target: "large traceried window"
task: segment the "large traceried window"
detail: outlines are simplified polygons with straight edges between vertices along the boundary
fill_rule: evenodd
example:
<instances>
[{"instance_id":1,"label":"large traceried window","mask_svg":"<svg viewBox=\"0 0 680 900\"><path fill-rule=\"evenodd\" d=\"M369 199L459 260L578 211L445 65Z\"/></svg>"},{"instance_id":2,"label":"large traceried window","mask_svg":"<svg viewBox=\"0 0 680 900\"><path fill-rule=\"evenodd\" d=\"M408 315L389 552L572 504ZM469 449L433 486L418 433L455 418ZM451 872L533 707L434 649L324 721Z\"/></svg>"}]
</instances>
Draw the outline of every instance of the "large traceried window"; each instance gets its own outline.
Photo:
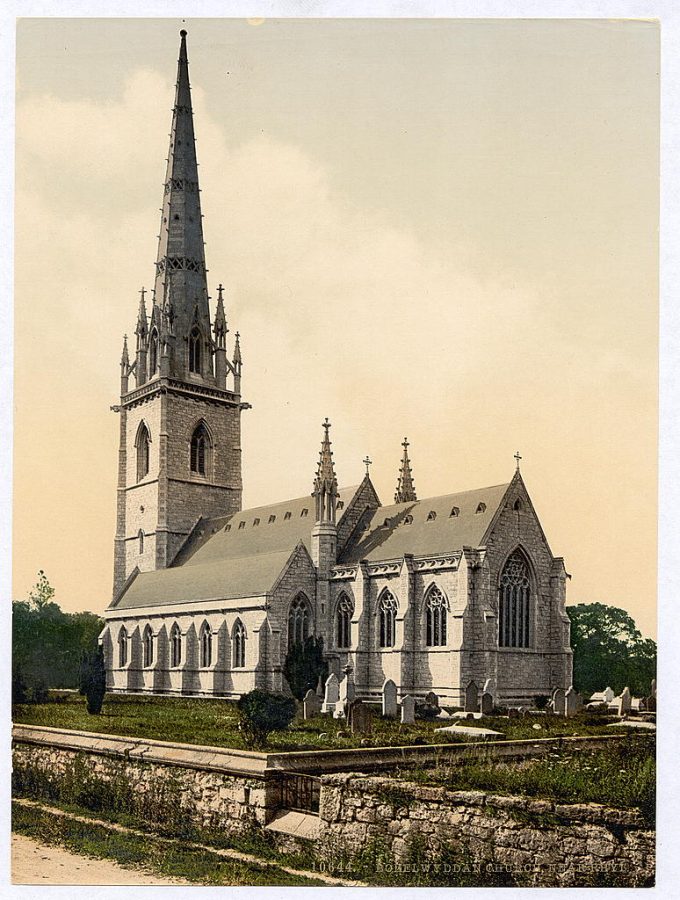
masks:
<instances>
[{"instance_id":1,"label":"large traceried window","mask_svg":"<svg viewBox=\"0 0 680 900\"><path fill-rule=\"evenodd\" d=\"M446 599L441 590L433 585L428 591L425 607L426 613L426 645L430 647L445 646L447 642L447 604Z\"/></svg>"},{"instance_id":2,"label":"large traceried window","mask_svg":"<svg viewBox=\"0 0 680 900\"><path fill-rule=\"evenodd\" d=\"M508 559L501 575L499 589L499 646L525 648L530 646L530 625L531 603L530 573L527 561L520 550L515 550Z\"/></svg>"},{"instance_id":3,"label":"large traceried window","mask_svg":"<svg viewBox=\"0 0 680 900\"><path fill-rule=\"evenodd\" d=\"M397 601L389 591L385 591L382 595L379 602L379 646L382 648L390 648L395 646L396 638L396 625Z\"/></svg>"},{"instance_id":4,"label":"large traceried window","mask_svg":"<svg viewBox=\"0 0 680 900\"><path fill-rule=\"evenodd\" d=\"M200 649L200 668L210 668L212 661L212 633L210 627L207 622L204 622L201 628L199 637Z\"/></svg>"},{"instance_id":5,"label":"large traceried window","mask_svg":"<svg viewBox=\"0 0 680 900\"><path fill-rule=\"evenodd\" d=\"M182 641L180 628L177 623L174 623L170 633L170 644L171 666L176 667L180 665L182 660Z\"/></svg>"},{"instance_id":6,"label":"large traceried window","mask_svg":"<svg viewBox=\"0 0 680 900\"><path fill-rule=\"evenodd\" d=\"M232 632L232 668L245 668L246 644L246 634L244 624L238 619L234 625Z\"/></svg>"},{"instance_id":7,"label":"large traceried window","mask_svg":"<svg viewBox=\"0 0 680 900\"><path fill-rule=\"evenodd\" d=\"M150 626L148 624L144 630L142 642L143 642L143 665L147 667L152 665L154 660L154 649L153 634Z\"/></svg>"},{"instance_id":8,"label":"large traceried window","mask_svg":"<svg viewBox=\"0 0 680 900\"><path fill-rule=\"evenodd\" d=\"M353 612L353 606L349 597L343 593L338 600L336 615L336 625L337 647L341 649L348 649L351 645L351 623Z\"/></svg>"},{"instance_id":9,"label":"large traceried window","mask_svg":"<svg viewBox=\"0 0 680 900\"><path fill-rule=\"evenodd\" d=\"M189 371L192 373L200 374L201 370L201 334L198 328L194 327L189 336Z\"/></svg>"},{"instance_id":10,"label":"large traceried window","mask_svg":"<svg viewBox=\"0 0 680 900\"><path fill-rule=\"evenodd\" d=\"M298 595L291 604L288 619L288 647L292 647L294 644L303 643L309 635L310 625L310 610L306 599L303 595Z\"/></svg>"},{"instance_id":11,"label":"large traceried window","mask_svg":"<svg viewBox=\"0 0 680 900\"><path fill-rule=\"evenodd\" d=\"M142 422L138 430L136 443L137 451L137 481L141 480L149 473L150 453L150 436L147 426Z\"/></svg>"},{"instance_id":12,"label":"large traceried window","mask_svg":"<svg viewBox=\"0 0 680 900\"><path fill-rule=\"evenodd\" d=\"M190 468L192 473L204 476L208 475L211 445L209 435L205 425L202 421L195 429L191 438L190 447Z\"/></svg>"},{"instance_id":13,"label":"large traceried window","mask_svg":"<svg viewBox=\"0 0 680 900\"><path fill-rule=\"evenodd\" d=\"M127 664L128 648L128 636L126 628L123 626L120 630L118 638L119 667L123 667Z\"/></svg>"}]
</instances>

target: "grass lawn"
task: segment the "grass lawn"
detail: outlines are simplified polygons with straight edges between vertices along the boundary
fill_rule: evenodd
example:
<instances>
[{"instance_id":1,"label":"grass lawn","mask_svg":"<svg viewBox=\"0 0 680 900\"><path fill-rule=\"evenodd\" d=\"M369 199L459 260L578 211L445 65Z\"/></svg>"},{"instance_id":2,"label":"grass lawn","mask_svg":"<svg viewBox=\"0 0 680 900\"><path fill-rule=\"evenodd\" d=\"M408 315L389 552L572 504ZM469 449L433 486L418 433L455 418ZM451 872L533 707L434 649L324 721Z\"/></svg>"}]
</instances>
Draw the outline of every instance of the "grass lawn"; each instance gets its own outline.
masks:
<instances>
[{"instance_id":1,"label":"grass lawn","mask_svg":"<svg viewBox=\"0 0 680 900\"><path fill-rule=\"evenodd\" d=\"M233 859L227 859L209 850L183 846L182 842L161 841L149 835L143 836L115 831L98 824L81 822L55 815L47 811L12 803L12 830L47 844L57 844L75 853L96 858L113 860L126 868L142 868L167 877L179 877L202 885L321 885L323 881L289 873L274 865L264 865Z\"/></svg>"},{"instance_id":2,"label":"grass lawn","mask_svg":"<svg viewBox=\"0 0 680 900\"><path fill-rule=\"evenodd\" d=\"M22 704L13 707L13 722L193 744L248 749L238 726L235 705L230 701L218 699L108 695L100 715L88 715L84 698L76 694L61 694L42 704ZM475 723L502 732L506 739L522 739L612 733L616 729L606 728L607 720L588 712L569 719L551 716L538 716L512 720L501 717L487 717ZM362 737L349 734L345 721L320 716L306 721L294 721L287 730L270 734L267 749L273 752L362 747ZM434 729L453 723L448 721L418 721L412 725L403 725L398 721L375 716L372 735L366 739L369 746L389 746L469 741L474 738L437 733Z\"/></svg>"},{"instance_id":3,"label":"grass lawn","mask_svg":"<svg viewBox=\"0 0 680 900\"><path fill-rule=\"evenodd\" d=\"M457 761L457 765L441 765L435 769L402 771L398 775L405 780L442 786L454 790L474 789L506 794L537 796L568 802L593 802L616 807L639 808L650 825L654 823L656 774L655 759L655 738L650 735L634 741L613 745L604 750L574 750L548 751L544 757L508 762L480 758L482 751L476 750L474 759Z\"/></svg>"}]
</instances>

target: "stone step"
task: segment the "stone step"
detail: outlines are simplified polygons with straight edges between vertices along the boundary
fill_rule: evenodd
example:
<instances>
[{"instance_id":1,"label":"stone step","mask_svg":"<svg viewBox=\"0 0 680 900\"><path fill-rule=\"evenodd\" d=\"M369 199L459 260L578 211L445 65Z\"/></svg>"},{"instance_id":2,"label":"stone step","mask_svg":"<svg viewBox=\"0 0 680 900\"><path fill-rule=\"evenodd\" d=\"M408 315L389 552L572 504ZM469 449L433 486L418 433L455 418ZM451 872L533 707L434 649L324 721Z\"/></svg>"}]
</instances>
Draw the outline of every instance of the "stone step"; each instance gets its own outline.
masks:
<instances>
[{"instance_id":1,"label":"stone step","mask_svg":"<svg viewBox=\"0 0 680 900\"><path fill-rule=\"evenodd\" d=\"M270 823L265 826L265 830L274 831L304 839L317 840L321 833L319 816L311 813L307 813L291 810L281 810Z\"/></svg>"}]
</instances>

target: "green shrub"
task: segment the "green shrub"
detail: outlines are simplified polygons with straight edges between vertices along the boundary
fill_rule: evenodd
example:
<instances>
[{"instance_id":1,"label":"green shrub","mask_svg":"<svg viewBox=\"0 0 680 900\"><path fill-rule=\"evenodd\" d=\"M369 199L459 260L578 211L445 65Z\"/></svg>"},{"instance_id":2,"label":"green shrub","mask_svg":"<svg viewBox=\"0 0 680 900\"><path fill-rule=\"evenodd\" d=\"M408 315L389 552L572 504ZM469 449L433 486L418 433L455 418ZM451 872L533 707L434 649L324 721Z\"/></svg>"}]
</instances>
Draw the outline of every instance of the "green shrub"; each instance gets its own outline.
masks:
<instances>
[{"instance_id":1,"label":"green shrub","mask_svg":"<svg viewBox=\"0 0 680 900\"><path fill-rule=\"evenodd\" d=\"M248 744L254 747L262 747L266 745L268 734L273 731L286 729L293 720L296 712L296 704L294 699L286 696L255 689L241 696L237 704L241 729Z\"/></svg>"},{"instance_id":2,"label":"green shrub","mask_svg":"<svg viewBox=\"0 0 680 900\"><path fill-rule=\"evenodd\" d=\"M87 709L89 714L100 714L106 691L106 671L103 652L101 645L94 652L83 652L81 661L80 684L80 693L85 695L87 699Z\"/></svg>"},{"instance_id":3,"label":"green shrub","mask_svg":"<svg viewBox=\"0 0 680 900\"><path fill-rule=\"evenodd\" d=\"M19 669L14 669L12 677L12 704L26 703L28 699L28 695L27 686L22 673Z\"/></svg>"},{"instance_id":4,"label":"green shrub","mask_svg":"<svg viewBox=\"0 0 680 900\"><path fill-rule=\"evenodd\" d=\"M42 677L39 677L35 679L32 690L32 701L36 703L44 703L48 701L49 693L48 685L46 679Z\"/></svg>"},{"instance_id":5,"label":"green shrub","mask_svg":"<svg viewBox=\"0 0 680 900\"><path fill-rule=\"evenodd\" d=\"M302 700L308 689L316 689L320 677L324 680L328 674L328 665L323 656L323 639L309 636L303 643L296 643L291 646L287 654L283 669L283 673L290 686L292 693L298 700Z\"/></svg>"}]
</instances>

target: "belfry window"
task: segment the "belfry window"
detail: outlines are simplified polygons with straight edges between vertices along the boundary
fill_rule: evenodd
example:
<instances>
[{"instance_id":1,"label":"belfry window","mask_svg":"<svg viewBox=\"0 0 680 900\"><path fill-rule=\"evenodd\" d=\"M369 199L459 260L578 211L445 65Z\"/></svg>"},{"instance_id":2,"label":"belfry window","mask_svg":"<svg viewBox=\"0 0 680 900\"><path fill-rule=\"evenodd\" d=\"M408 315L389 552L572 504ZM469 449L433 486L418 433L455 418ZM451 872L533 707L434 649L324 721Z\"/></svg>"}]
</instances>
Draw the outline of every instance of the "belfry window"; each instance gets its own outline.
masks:
<instances>
[{"instance_id":1,"label":"belfry window","mask_svg":"<svg viewBox=\"0 0 680 900\"><path fill-rule=\"evenodd\" d=\"M446 599L440 589L433 585L428 592L426 602L426 645L430 647L445 646L447 642L447 606Z\"/></svg>"},{"instance_id":2,"label":"belfry window","mask_svg":"<svg viewBox=\"0 0 680 900\"><path fill-rule=\"evenodd\" d=\"M172 627L170 635L171 666L176 667L180 665L182 660L182 641L180 628L176 622Z\"/></svg>"},{"instance_id":3,"label":"belfry window","mask_svg":"<svg viewBox=\"0 0 680 900\"><path fill-rule=\"evenodd\" d=\"M396 624L397 602L393 595L389 591L385 591L382 595L379 604L379 646L382 648L390 648L395 646L396 640Z\"/></svg>"},{"instance_id":4,"label":"belfry window","mask_svg":"<svg viewBox=\"0 0 680 900\"><path fill-rule=\"evenodd\" d=\"M200 640L200 668L209 668L212 661L212 633L210 627L207 622L204 622L201 628L199 642Z\"/></svg>"},{"instance_id":5,"label":"belfry window","mask_svg":"<svg viewBox=\"0 0 680 900\"><path fill-rule=\"evenodd\" d=\"M303 595L298 595L291 604L288 619L288 647L303 643L309 635L310 617L309 607L306 600Z\"/></svg>"},{"instance_id":6,"label":"belfry window","mask_svg":"<svg viewBox=\"0 0 680 900\"><path fill-rule=\"evenodd\" d=\"M530 646L530 625L531 603L530 573L528 563L520 550L515 550L508 559L501 575L499 587L499 646L506 647L526 648Z\"/></svg>"},{"instance_id":7,"label":"belfry window","mask_svg":"<svg viewBox=\"0 0 680 900\"><path fill-rule=\"evenodd\" d=\"M353 612L353 607L350 599L344 592L340 597L337 605L336 620L336 625L337 647L341 649L348 649L351 645L351 623Z\"/></svg>"},{"instance_id":8,"label":"belfry window","mask_svg":"<svg viewBox=\"0 0 680 900\"><path fill-rule=\"evenodd\" d=\"M147 426L142 422L138 430L136 443L137 449L137 481L142 480L149 473L150 449L150 436Z\"/></svg>"},{"instance_id":9,"label":"belfry window","mask_svg":"<svg viewBox=\"0 0 680 900\"><path fill-rule=\"evenodd\" d=\"M201 422L196 428L193 433L190 444L190 464L191 472L199 475L206 476L209 468L210 440L205 424Z\"/></svg>"},{"instance_id":10,"label":"belfry window","mask_svg":"<svg viewBox=\"0 0 680 900\"><path fill-rule=\"evenodd\" d=\"M158 349L159 345L158 336L158 332L154 329L151 333L149 341L149 377L151 378L156 372L158 368Z\"/></svg>"},{"instance_id":11,"label":"belfry window","mask_svg":"<svg viewBox=\"0 0 680 900\"><path fill-rule=\"evenodd\" d=\"M246 636L244 624L238 619L233 627L232 636L232 668L245 668L245 663Z\"/></svg>"},{"instance_id":12,"label":"belfry window","mask_svg":"<svg viewBox=\"0 0 680 900\"><path fill-rule=\"evenodd\" d=\"M201 370L201 334L198 328L194 327L189 336L189 371L192 373L200 374Z\"/></svg>"}]
</instances>

